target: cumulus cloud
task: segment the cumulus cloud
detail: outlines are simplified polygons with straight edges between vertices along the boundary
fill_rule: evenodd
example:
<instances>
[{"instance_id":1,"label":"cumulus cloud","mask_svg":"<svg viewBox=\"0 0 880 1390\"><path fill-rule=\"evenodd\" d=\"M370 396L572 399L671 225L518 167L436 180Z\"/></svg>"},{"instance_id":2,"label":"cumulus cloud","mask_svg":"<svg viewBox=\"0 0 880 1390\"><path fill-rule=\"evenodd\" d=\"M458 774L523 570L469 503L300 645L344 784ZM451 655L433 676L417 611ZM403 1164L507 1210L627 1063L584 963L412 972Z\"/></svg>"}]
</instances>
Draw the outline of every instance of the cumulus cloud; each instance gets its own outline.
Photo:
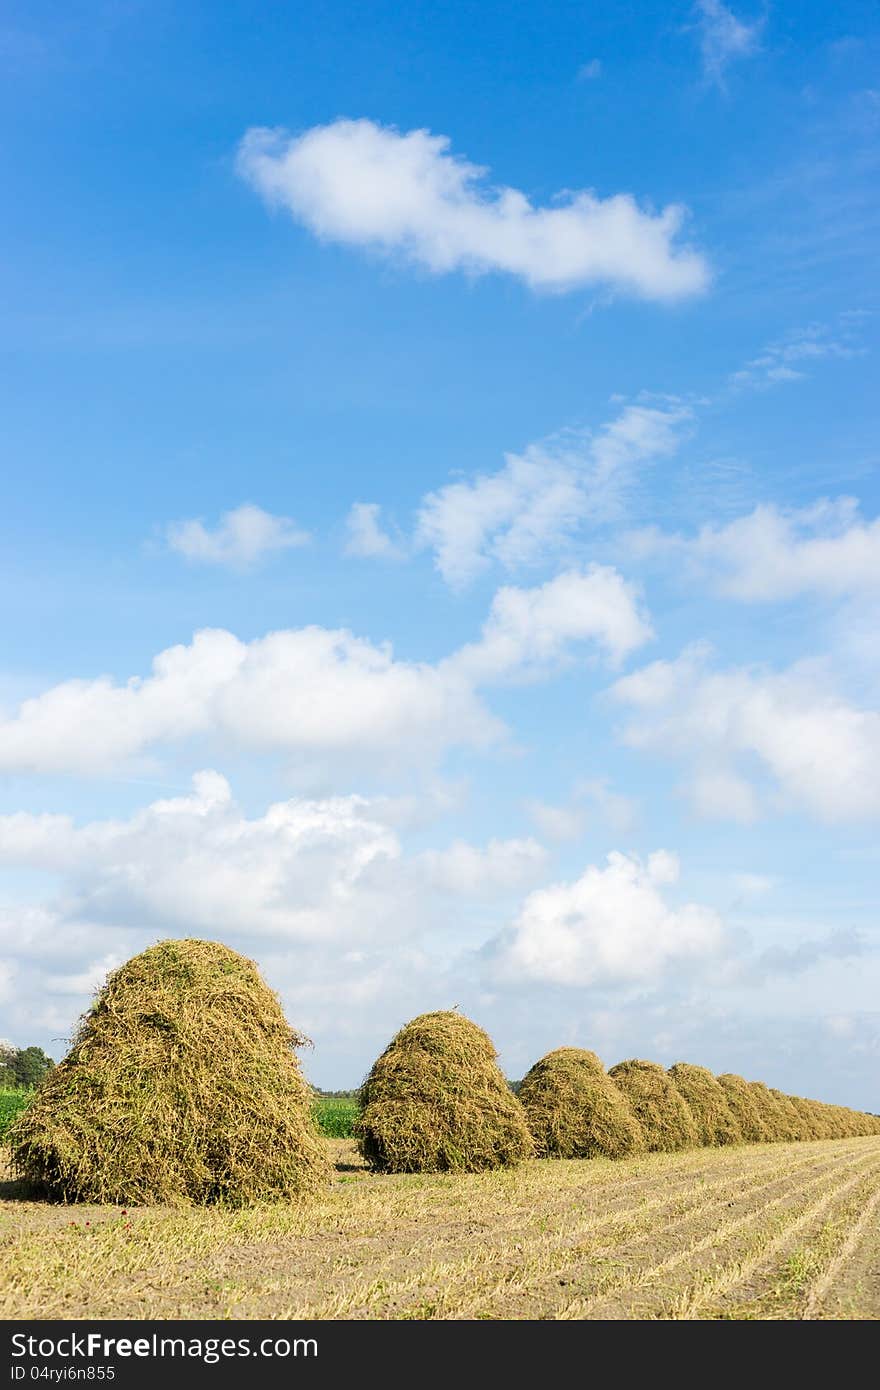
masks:
<instances>
[{"instance_id":1,"label":"cumulus cloud","mask_svg":"<svg viewBox=\"0 0 880 1390\"><path fill-rule=\"evenodd\" d=\"M699 813L745 821L753 820L768 805L762 782L767 781L775 800L829 822L875 817L880 811L880 712L854 706L841 696L820 666L803 664L777 674L745 667L713 672L706 647L695 646L673 661L657 661L615 682L612 697L636 713L621 733L627 745L683 760L692 770L687 789Z\"/></svg>"},{"instance_id":2,"label":"cumulus cloud","mask_svg":"<svg viewBox=\"0 0 880 1390\"><path fill-rule=\"evenodd\" d=\"M661 890L676 883L679 872L678 857L662 849L649 856L647 863L618 851L608 855L605 867L589 866L579 879L535 890L528 895L513 926L496 940L490 953L493 971L499 978L572 987L656 981L668 967L706 958L720 951L724 933L720 918L711 909L690 902L678 908L667 903Z\"/></svg>"},{"instance_id":3,"label":"cumulus cloud","mask_svg":"<svg viewBox=\"0 0 880 1390\"><path fill-rule=\"evenodd\" d=\"M281 550L302 547L311 539L309 533L302 529L290 518L273 515L252 504L245 504L222 515L215 529L207 528L199 518L171 523L166 528L165 534L168 547L193 562L217 565L239 570L250 569L268 555Z\"/></svg>"},{"instance_id":4,"label":"cumulus cloud","mask_svg":"<svg viewBox=\"0 0 880 1390\"><path fill-rule=\"evenodd\" d=\"M612 568L595 564L584 571L569 570L534 588L503 587L495 594L480 640L459 650L446 664L477 683L536 677L565 657L572 644L591 640L600 647L611 664L618 664L628 653L647 642L653 635L648 616L642 609L636 589Z\"/></svg>"},{"instance_id":5,"label":"cumulus cloud","mask_svg":"<svg viewBox=\"0 0 880 1390\"><path fill-rule=\"evenodd\" d=\"M389 798L353 795L281 800L254 814L245 813L222 774L207 769L195 775L190 794L158 800L124 818L77 823L69 816L26 814L0 816L0 867L37 871L50 882L44 903L0 903L0 954L9 964L0 969L0 990L16 976L7 1022L14 1035L64 1034L109 969L159 938L186 934L221 940L258 958L272 986L281 989L292 1018L308 1032L325 1032L324 1066L337 1046L378 1047L388 1019L455 1002L447 993L450 962L465 941L485 938L485 913L537 879L547 861L544 849L533 839L493 840L478 846L460 839L428 850L408 851L388 820ZM454 917L450 922L449 897L457 899Z\"/></svg>"},{"instance_id":6,"label":"cumulus cloud","mask_svg":"<svg viewBox=\"0 0 880 1390\"><path fill-rule=\"evenodd\" d=\"M403 558L405 551L404 547L384 530L380 522L381 508L378 504L368 503L354 503L346 519L348 538L345 548L347 554L365 558L398 559Z\"/></svg>"},{"instance_id":7,"label":"cumulus cloud","mask_svg":"<svg viewBox=\"0 0 880 1390\"><path fill-rule=\"evenodd\" d=\"M589 572L564 574L536 590L503 588L494 599L481 639L435 665L395 660L389 645L377 646L348 632L312 626L244 642L226 630L205 629L190 642L164 650L154 660L151 674L119 683L109 677L69 680L23 702L17 713L0 721L0 768L11 771L104 773L129 763L155 744L218 735L233 746L278 754L307 765L313 759L346 758L350 763L371 761L385 767L435 759L452 746L486 747L505 731L478 693L477 686L552 669L570 644L593 640L615 661L651 634L647 619L638 607L636 594L613 570L594 565Z\"/></svg>"},{"instance_id":8,"label":"cumulus cloud","mask_svg":"<svg viewBox=\"0 0 880 1390\"><path fill-rule=\"evenodd\" d=\"M751 23L741 20L719 0L696 0L697 26L703 70L707 80L723 87L726 70L732 62L752 55L759 49L760 37L764 22L763 17Z\"/></svg>"},{"instance_id":9,"label":"cumulus cloud","mask_svg":"<svg viewBox=\"0 0 880 1390\"><path fill-rule=\"evenodd\" d=\"M454 482L426 495L417 513L414 546L432 550L437 568L448 584L459 589L495 562L509 570L543 561L570 539L584 522L603 522L619 517L625 493L637 465L673 454L693 417L691 409L680 402L668 401L661 404L630 403L593 435L566 433L529 447L521 454L507 454L501 470L471 480Z\"/></svg>"},{"instance_id":10,"label":"cumulus cloud","mask_svg":"<svg viewBox=\"0 0 880 1390\"><path fill-rule=\"evenodd\" d=\"M369 815L369 802L357 796L313 800L295 799L270 805L264 816L249 820L235 802L227 779L210 769L194 775L191 795L157 801L124 821L107 820L76 826L68 816L0 816L0 864L53 871L65 879L65 917L88 922L146 927L163 932L281 936L293 940L321 940L353 933L368 936L371 872L401 857L396 833Z\"/></svg>"},{"instance_id":11,"label":"cumulus cloud","mask_svg":"<svg viewBox=\"0 0 880 1390\"><path fill-rule=\"evenodd\" d=\"M671 559L677 566L684 562L690 573L710 580L721 594L745 602L781 601L807 594L838 597L880 592L880 517L869 520L860 517L858 501L846 496L835 500L823 499L806 508L784 510L772 504L759 505L752 512L721 526L709 523L693 537L665 534L653 528L630 536L630 548L636 555Z\"/></svg>"},{"instance_id":12,"label":"cumulus cloud","mask_svg":"<svg viewBox=\"0 0 880 1390\"><path fill-rule=\"evenodd\" d=\"M364 120L338 120L296 136L279 129L253 128L245 134L238 151L238 171L270 204L282 207L323 240L393 252L432 272L510 273L536 289L563 291L598 283L648 299L670 301L703 291L710 276L704 257L678 240L685 218L684 208L671 204L658 213L643 210L629 193L603 199L588 190L562 194L548 207L535 207L519 189L487 187L485 170L451 153L449 138L423 129L405 133Z\"/></svg>"}]
</instances>

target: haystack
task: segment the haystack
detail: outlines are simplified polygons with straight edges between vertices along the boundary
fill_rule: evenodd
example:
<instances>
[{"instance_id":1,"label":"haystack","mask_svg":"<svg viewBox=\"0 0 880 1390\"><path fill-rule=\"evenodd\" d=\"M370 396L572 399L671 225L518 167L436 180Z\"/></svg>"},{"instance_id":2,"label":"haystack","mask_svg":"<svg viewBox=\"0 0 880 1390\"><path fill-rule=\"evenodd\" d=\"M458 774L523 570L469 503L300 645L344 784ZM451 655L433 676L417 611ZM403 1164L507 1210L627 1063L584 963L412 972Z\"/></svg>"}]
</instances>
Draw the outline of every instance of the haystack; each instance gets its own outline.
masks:
<instances>
[{"instance_id":1,"label":"haystack","mask_svg":"<svg viewBox=\"0 0 880 1390\"><path fill-rule=\"evenodd\" d=\"M609 1076L616 1086L626 1097L644 1133L647 1147L650 1151L671 1151L699 1145L699 1136L694 1119L687 1104L663 1068L649 1061L632 1059L621 1062L609 1070Z\"/></svg>"},{"instance_id":2,"label":"haystack","mask_svg":"<svg viewBox=\"0 0 880 1390\"><path fill-rule=\"evenodd\" d=\"M807 1099L787 1094L786 1099L789 1105L795 1112L800 1121L801 1129L799 1137L803 1139L815 1139L831 1137L828 1125L824 1117L813 1103Z\"/></svg>"},{"instance_id":3,"label":"haystack","mask_svg":"<svg viewBox=\"0 0 880 1390\"><path fill-rule=\"evenodd\" d=\"M739 1127L745 1142L749 1143L770 1141L772 1137L770 1130L762 1115L758 1102L748 1083L740 1075L727 1073L719 1075L717 1079L730 1109Z\"/></svg>"},{"instance_id":4,"label":"haystack","mask_svg":"<svg viewBox=\"0 0 880 1390\"><path fill-rule=\"evenodd\" d=\"M768 1088L763 1082L749 1082L748 1084L761 1117L768 1130L772 1141L783 1141L791 1138L791 1125Z\"/></svg>"},{"instance_id":5,"label":"haystack","mask_svg":"<svg viewBox=\"0 0 880 1390\"><path fill-rule=\"evenodd\" d=\"M791 1140L798 1141L815 1137L812 1119L807 1123L792 1102L791 1097L775 1088L770 1088L770 1093L776 1103L783 1118L787 1132L786 1137Z\"/></svg>"},{"instance_id":6,"label":"haystack","mask_svg":"<svg viewBox=\"0 0 880 1390\"><path fill-rule=\"evenodd\" d=\"M362 1110L356 1129L360 1150L373 1170L391 1172L475 1171L516 1164L533 1155L534 1147L521 1106L498 1067L493 1042L481 1028L456 1012L433 1012L417 1017L400 1030L374 1064L360 1091Z\"/></svg>"},{"instance_id":7,"label":"haystack","mask_svg":"<svg viewBox=\"0 0 880 1390\"><path fill-rule=\"evenodd\" d=\"M519 1096L539 1156L566 1158L624 1157L645 1148L644 1136L627 1100L610 1079L601 1061L594 1052L570 1047L553 1050L534 1064L522 1081Z\"/></svg>"},{"instance_id":8,"label":"haystack","mask_svg":"<svg viewBox=\"0 0 880 1390\"><path fill-rule=\"evenodd\" d=\"M300 1071L294 1049L307 1041L289 1028L279 1001L251 962L220 943L189 939L159 942L115 971L82 1021L70 1052L48 1077L9 1135L16 1171L55 1199L101 1203L240 1204L266 1200L297 1199L320 1188L329 1176L326 1151L311 1116L311 1091Z\"/></svg>"},{"instance_id":9,"label":"haystack","mask_svg":"<svg viewBox=\"0 0 880 1390\"><path fill-rule=\"evenodd\" d=\"M697 1128L700 1143L707 1146L720 1146L744 1142L742 1131L731 1110L724 1092L711 1072L701 1066L680 1062L673 1065L668 1073L678 1091L689 1107Z\"/></svg>"}]
</instances>

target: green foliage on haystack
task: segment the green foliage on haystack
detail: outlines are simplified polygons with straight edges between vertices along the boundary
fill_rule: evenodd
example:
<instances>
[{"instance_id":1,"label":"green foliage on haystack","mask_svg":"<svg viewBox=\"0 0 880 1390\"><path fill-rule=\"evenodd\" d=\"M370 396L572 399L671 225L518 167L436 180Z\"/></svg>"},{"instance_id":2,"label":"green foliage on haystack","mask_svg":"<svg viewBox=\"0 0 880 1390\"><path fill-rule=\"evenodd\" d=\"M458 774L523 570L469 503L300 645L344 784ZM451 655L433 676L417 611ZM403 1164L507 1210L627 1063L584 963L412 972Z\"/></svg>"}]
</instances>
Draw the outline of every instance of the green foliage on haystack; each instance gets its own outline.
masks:
<instances>
[{"instance_id":1,"label":"green foliage on haystack","mask_svg":"<svg viewBox=\"0 0 880 1390\"><path fill-rule=\"evenodd\" d=\"M519 1094L539 1157L568 1158L624 1157L646 1148L644 1136L627 1100L612 1082L596 1054L583 1049L564 1047L552 1051L533 1065L521 1083Z\"/></svg>"},{"instance_id":2,"label":"green foliage on haystack","mask_svg":"<svg viewBox=\"0 0 880 1390\"><path fill-rule=\"evenodd\" d=\"M673 1065L668 1073L679 1093L688 1105L696 1125L700 1143L707 1146L720 1146L743 1142L743 1133L729 1106L724 1092L711 1072L700 1066L681 1062Z\"/></svg>"},{"instance_id":3,"label":"green foliage on haystack","mask_svg":"<svg viewBox=\"0 0 880 1390\"><path fill-rule=\"evenodd\" d=\"M219 943L190 939L161 941L115 971L82 1021L70 1053L49 1075L9 1134L16 1172L55 1199L101 1203L240 1204L279 1199L298 1199L319 1190L329 1177L327 1154L311 1114L312 1091L301 1074L294 1049L307 1041L288 1026L279 1001L251 961Z\"/></svg>"},{"instance_id":4,"label":"green foliage on haystack","mask_svg":"<svg viewBox=\"0 0 880 1390\"><path fill-rule=\"evenodd\" d=\"M688 1106L662 1066L645 1060L631 1059L617 1064L607 1073L615 1085L626 1097L643 1131L648 1150L667 1152L696 1146L700 1143L696 1124Z\"/></svg>"},{"instance_id":5,"label":"green foliage on haystack","mask_svg":"<svg viewBox=\"0 0 880 1390\"><path fill-rule=\"evenodd\" d=\"M373 1170L388 1172L476 1171L517 1164L533 1155L534 1148L522 1108L498 1067L494 1045L484 1030L456 1012L433 1012L417 1017L400 1030L374 1064L360 1091L362 1111L355 1129L361 1152Z\"/></svg>"}]
</instances>

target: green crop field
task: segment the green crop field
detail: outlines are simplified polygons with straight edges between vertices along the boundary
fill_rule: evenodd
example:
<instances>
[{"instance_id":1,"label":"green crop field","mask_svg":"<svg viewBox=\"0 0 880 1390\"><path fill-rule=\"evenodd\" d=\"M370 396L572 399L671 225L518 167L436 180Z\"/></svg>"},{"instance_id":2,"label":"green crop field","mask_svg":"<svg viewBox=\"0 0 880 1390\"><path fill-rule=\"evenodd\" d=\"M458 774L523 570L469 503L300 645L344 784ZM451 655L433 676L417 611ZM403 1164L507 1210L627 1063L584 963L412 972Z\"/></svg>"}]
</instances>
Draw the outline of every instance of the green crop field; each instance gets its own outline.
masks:
<instances>
[{"instance_id":1,"label":"green crop field","mask_svg":"<svg viewBox=\"0 0 880 1390\"><path fill-rule=\"evenodd\" d=\"M28 1102L32 1093L24 1090L0 1090L0 1141L5 1136L6 1132L13 1121Z\"/></svg>"},{"instance_id":2,"label":"green crop field","mask_svg":"<svg viewBox=\"0 0 880 1390\"><path fill-rule=\"evenodd\" d=\"M321 1097L315 1100L313 1109L320 1129L325 1136L332 1138L348 1138L352 1136L353 1128L359 1112L358 1102L353 1099L334 1097Z\"/></svg>"}]
</instances>

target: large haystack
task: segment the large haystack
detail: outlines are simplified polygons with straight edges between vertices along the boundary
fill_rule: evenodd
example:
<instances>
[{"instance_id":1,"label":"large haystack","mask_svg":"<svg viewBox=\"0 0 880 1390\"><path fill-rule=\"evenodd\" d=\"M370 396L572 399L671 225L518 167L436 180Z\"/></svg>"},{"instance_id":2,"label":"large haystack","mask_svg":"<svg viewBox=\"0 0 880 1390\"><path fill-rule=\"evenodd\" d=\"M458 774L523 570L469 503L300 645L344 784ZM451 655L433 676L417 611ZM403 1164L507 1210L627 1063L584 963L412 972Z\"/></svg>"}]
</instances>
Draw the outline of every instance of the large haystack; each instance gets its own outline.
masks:
<instances>
[{"instance_id":1,"label":"large haystack","mask_svg":"<svg viewBox=\"0 0 880 1390\"><path fill-rule=\"evenodd\" d=\"M287 1025L279 1000L261 979L255 964L221 944L191 939L160 942L115 971L83 1020L67 1057L52 1071L10 1134L16 1171L55 1199L104 1203L242 1203L297 1198L321 1188L329 1175L325 1147L311 1119L311 1092L300 1071L294 1048L306 1042Z\"/></svg>"},{"instance_id":2,"label":"large haystack","mask_svg":"<svg viewBox=\"0 0 880 1390\"><path fill-rule=\"evenodd\" d=\"M776 1103L783 1118L786 1129L786 1139L798 1141L816 1137L812 1120L807 1123L794 1105L788 1095L775 1088L770 1088L770 1094Z\"/></svg>"},{"instance_id":3,"label":"large haystack","mask_svg":"<svg viewBox=\"0 0 880 1390\"><path fill-rule=\"evenodd\" d=\"M644 1132L647 1148L651 1151L673 1151L699 1145L699 1136L694 1119L687 1104L662 1067L649 1061L631 1059L619 1063L609 1071L610 1078L627 1099Z\"/></svg>"},{"instance_id":4,"label":"large haystack","mask_svg":"<svg viewBox=\"0 0 880 1390\"><path fill-rule=\"evenodd\" d=\"M821 1112L811 1101L797 1096L787 1095L786 1099L800 1120L801 1128L799 1136L802 1139L817 1139L831 1137L830 1130Z\"/></svg>"},{"instance_id":5,"label":"large haystack","mask_svg":"<svg viewBox=\"0 0 880 1390\"><path fill-rule=\"evenodd\" d=\"M741 1076L727 1073L719 1075L717 1079L745 1141L749 1143L770 1141L772 1137L770 1130L762 1115L762 1110L748 1082Z\"/></svg>"},{"instance_id":6,"label":"large haystack","mask_svg":"<svg viewBox=\"0 0 880 1390\"><path fill-rule=\"evenodd\" d=\"M773 1141L783 1141L792 1138L791 1129L791 1122L764 1082L748 1082L759 1113Z\"/></svg>"},{"instance_id":7,"label":"large haystack","mask_svg":"<svg viewBox=\"0 0 880 1390\"><path fill-rule=\"evenodd\" d=\"M644 1136L627 1100L615 1086L595 1052L565 1046L552 1051L533 1065L522 1081L519 1094L539 1156L566 1158L624 1157L645 1148Z\"/></svg>"},{"instance_id":8,"label":"large haystack","mask_svg":"<svg viewBox=\"0 0 880 1390\"><path fill-rule=\"evenodd\" d=\"M456 1012L433 1012L418 1017L401 1029L373 1066L360 1091L362 1110L356 1129L362 1155L375 1170L389 1172L475 1171L517 1164L535 1152L522 1109L497 1065L495 1048L486 1032Z\"/></svg>"},{"instance_id":9,"label":"large haystack","mask_svg":"<svg viewBox=\"0 0 880 1390\"><path fill-rule=\"evenodd\" d=\"M681 1062L673 1065L668 1073L680 1094L687 1104L695 1121L701 1145L709 1146L720 1146L744 1142L743 1133L730 1108L724 1092L711 1072L700 1066Z\"/></svg>"}]
</instances>

